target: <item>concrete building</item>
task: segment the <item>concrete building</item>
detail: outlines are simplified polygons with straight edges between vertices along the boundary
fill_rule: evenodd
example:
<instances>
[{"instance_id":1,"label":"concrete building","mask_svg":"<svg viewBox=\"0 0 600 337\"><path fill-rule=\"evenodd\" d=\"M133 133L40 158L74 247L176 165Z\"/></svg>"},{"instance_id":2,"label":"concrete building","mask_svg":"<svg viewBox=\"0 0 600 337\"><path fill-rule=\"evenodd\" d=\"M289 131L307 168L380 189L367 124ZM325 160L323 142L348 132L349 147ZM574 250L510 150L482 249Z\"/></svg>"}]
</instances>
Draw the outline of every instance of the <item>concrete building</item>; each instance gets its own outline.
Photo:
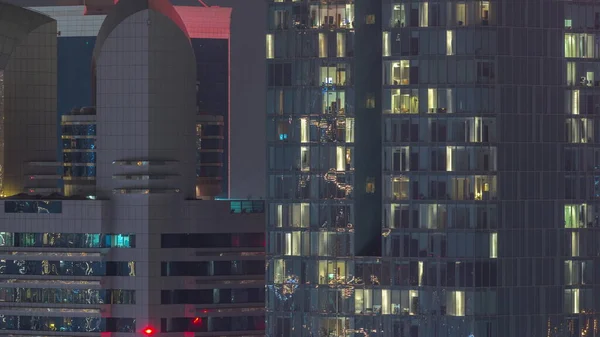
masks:
<instances>
[{"instance_id":1,"label":"concrete building","mask_svg":"<svg viewBox=\"0 0 600 337\"><path fill-rule=\"evenodd\" d=\"M65 161L86 169L95 167L95 184L73 184L73 195L67 198L25 185L31 176L5 176L6 186L24 186L19 192L1 200L0 215L0 334L24 336L98 336L102 335L127 336L134 334L180 336L192 334L200 336L259 336L264 334L264 205L262 201L220 201L196 199L196 123L197 119L196 58L187 28L177 10L166 0L124 0L112 7L99 29L92 53L93 108L85 108L63 116ZM48 22L45 39L30 42L32 48L42 46L52 51L52 41L56 41L57 29L55 20L36 12L2 4L0 26L14 22ZM56 117L52 111L39 109L47 114L47 144L54 144L49 154L56 156ZM39 150L29 156L5 157L13 162L32 162L41 167L53 167L45 161L46 151ZM10 106L16 124L23 125L42 116L16 115L17 108ZM27 64L27 55L45 55L28 51L13 62ZM56 57L50 53L39 63L56 65ZM32 101L49 94L40 90L27 97ZM22 130L21 144L30 142L28 130ZM89 176L73 169L71 164L71 177ZM16 78L24 77L29 67L15 72Z\"/></svg>"},{"instance_id":2,"label":"concrete building","mask_svg":"<svg viewBox=\"0 0 600 337\"><path fill-rule=\"evenodd\" d=\"M273 0L269 2L266 42L267 70L268 211L267 336L400 336L413 337L598 336L600 281L598 270L598 199L600 195L598 126L600 58L600 7L597 1L527 0L446 0L438 1L380 0L299 1Z\"/></svg>"},{"instance_id":3,"label":"concrete building","mask_svg":"<svg viewBox=\"0 0 600 337\"><path fill-rule=\"evenodd\" d=\"M230 145L229 122L230 109L229 90L231 8L213 7L203 7L198 2L197 6L179 6L175 7L189 33L196 59L196 67L197 95L196 102L198 118L197 125L199 129L205 128L211 129L213 124L210 120L219 120L219 139L211 138L215 136L198 134L197 149L197 158L198 196L205 198L226 198L231 194L229 161ZM58 25L58 107L59 115L70 114L70 111L93 106L93 92L91 66L97 36L109 10L115 5L111 1L94 1L81 5L56 1L52 3L47 3L42 7L30 7L30 9L46 14L56 20ZM70 177L65 182L64 189L67 196L72 191ZM91 181L95 180L95 176L87 176L80 179ZM63 149L63 141L58 148ZM70 171L67 164L65 171ZM96 173L88 170L91 175Z\"/></svg>"},{"instance_id":4,"label":"concrete building","mask_svg":"<svg viewBox=\"0 0 600 337\"><path fill-rule=\"evenodd\" d=\"M2 194L10 195L26 192L50 193L58 192L57 185L59 178L56 163L55 121L56 115L56 22L50 18L9 4L0 4L2 11L0 15L2 42L2 51L0 55L0 93L2 98L0 102L0 166ZM22 142L24 137L28 138L26 142Z\"/></svg>"}]
</instances>

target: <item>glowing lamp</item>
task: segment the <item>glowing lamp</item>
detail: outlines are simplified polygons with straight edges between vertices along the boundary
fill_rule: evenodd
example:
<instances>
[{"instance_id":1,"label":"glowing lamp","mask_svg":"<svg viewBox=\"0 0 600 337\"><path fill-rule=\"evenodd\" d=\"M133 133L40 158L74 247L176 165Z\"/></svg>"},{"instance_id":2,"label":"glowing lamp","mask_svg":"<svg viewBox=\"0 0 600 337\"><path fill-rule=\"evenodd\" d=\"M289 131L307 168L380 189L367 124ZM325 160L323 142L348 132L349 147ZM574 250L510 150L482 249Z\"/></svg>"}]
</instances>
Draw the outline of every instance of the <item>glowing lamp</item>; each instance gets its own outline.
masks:
<instances>
[{"instance_id":1,"label":"glowing lamp","mask_svg":"<svg viewBox=\"0 0 600 337\"><path fill-rule=\"evenodd\" d=\"M143 331L143 333L147 336L152 336L155 332L155 330L151 327L146 327Z\"/></svg>"},{"instance_id":2,"label":"glowing lamp","mask_svg":"<svg viewBox=\"0 0 600 337\"><path fill-rule=\"evenodd\" d=\"M202 320L200 317L197 317L193 319L192 322L195 325L201 324Z\"/></svg>"}]
</instances>

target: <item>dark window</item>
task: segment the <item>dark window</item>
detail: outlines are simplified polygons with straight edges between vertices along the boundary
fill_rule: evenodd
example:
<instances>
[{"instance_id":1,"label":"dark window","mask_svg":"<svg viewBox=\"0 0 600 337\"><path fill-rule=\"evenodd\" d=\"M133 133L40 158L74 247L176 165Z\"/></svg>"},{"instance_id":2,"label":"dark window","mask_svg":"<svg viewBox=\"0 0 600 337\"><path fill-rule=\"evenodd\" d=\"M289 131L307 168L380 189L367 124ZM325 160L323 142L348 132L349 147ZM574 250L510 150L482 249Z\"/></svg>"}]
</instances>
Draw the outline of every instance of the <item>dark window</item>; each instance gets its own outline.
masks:
<instances>
[{"instance_id":1,"label":"dark window","mask_svg":"<svg viewBox=\"0 0 600 337\"><path fill-rule=\"evenodd\" d=\"M226 288L224 289L208 289L190 290L186 289L172 290L161 290L161 304L233 304L254 303L261 303L265 301L265 288L253 288L231 289Z\"/></svg>"},{"instance_id":2,"label":"dark window","mask_svg":"<svg viewBox=\"0 0 600 337\"><path fill-rule=\"evenodd\" d=\"M264 233L246 233L234 234L208 233L206 234L163 234L161 237L161 244L162 248L229 248L233 247L246 248L257 248L264 247Z\"/></svg>"},{"instance_id":3,"label":"dark window","mask_svg":"<svg viewBox=\"0 0 600 337\"><path fill-rule=\"evenodd\" d=\"M133 318L106 318L105 325L105 330L103 331L110 332L136 332L136 320Z\"/></svg>"},{"instance_id":4,"label":"dark window","mask_svg":"<svg viewBox=\"0 0 600 337\"><path fill-rule=\"evenodd\" d=\"M237 316L235 317L202 317L197 319L195 318L170 318L161 320L161 332L209 332L242 331L265 330L265 316Z\"/></svg>"},{"instance_id":5,"label":"dark window","mask_svg":"<svg viewBox=\"0 0 600 337\"><path fill-rule=\"evenodd\" d=\"M268 86L291 86L292 74L292 68L291 63L278 63L276 64L269 64L267 69L268 77Z\"/></svg>"},{"instance_id":6,"label":"dark window","mask_svg":"<svg viewBox=\"0 0 600 337\"><path fill-rule=\"evenodd\" d=\"M120 262L110 261L106 263L106 276L135 276L135 262L118 261Z\"/></svg>"},{"instance_id":7,"label":"dark window","mask_svg":"<svg viewBox=\"0 0 600 337\"><path fill-rule=\"evenodd\" d=\"M243 261L219 261L187 262L182 261L178 262L162 262L161 267L161 276L202 276L245 275L264 275L264 261L260 260L250 261L245 260Z\"/></svg>"}]
</instances>

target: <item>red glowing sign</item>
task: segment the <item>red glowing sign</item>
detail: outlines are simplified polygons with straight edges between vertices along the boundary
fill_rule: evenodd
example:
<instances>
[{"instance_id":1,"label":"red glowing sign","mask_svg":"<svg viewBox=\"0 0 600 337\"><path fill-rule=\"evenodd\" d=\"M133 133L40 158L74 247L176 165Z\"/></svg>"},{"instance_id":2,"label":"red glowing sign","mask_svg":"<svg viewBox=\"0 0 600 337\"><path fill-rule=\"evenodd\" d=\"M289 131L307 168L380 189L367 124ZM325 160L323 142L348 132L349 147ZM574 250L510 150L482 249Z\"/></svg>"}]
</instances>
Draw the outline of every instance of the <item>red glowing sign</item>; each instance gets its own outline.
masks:
<instances>
[{"instance_id":1,"label":"red glowing sign","mask_svg":"<svg viewBox=\"0 0 600 337\"><path fill-rule=\"evenodd\" d=\"M146 336L152 336L155 332L155 330L151 327L146 327L143 331Z\"/></svg>"},{"instance_id":2,"label":"red glowing sign","mask_svg":"<svg viewBox=\"0 0 600 337\"><path fill-rule=\"evenodd\" d=\"M201 318L197 317L193 319L192 323L196 325L201 324L202 320Z\"/></svg>"}]
</instances>

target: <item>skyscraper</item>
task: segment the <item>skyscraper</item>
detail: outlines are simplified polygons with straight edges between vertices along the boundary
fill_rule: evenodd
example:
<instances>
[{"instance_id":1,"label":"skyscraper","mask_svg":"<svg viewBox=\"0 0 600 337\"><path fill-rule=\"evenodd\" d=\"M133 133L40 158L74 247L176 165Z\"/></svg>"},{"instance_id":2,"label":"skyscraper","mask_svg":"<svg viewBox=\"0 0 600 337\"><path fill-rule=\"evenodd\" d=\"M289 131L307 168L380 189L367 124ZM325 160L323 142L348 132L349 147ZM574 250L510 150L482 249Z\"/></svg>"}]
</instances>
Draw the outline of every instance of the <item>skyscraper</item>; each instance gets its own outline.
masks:
<instances>
[{"instance_id":1,"label":"skyscraper","mask_svg":"<svg viewBox=\"0 0 600 337\"><path fill-rule=\"evenodd\" d=\"M189 33L196 59L197 101L197 142L197 195L204 198L228 197L230 193L229 150L229 79L230 59L229 55L231 8L198 6L174 6ZM59 115L72 115L72 110L91 110L93 105L91 63L97 34L109 10L114 6L113 1L88 2L84 5L69 5L59 1L54 1L42 7L31 7L36 11L41 12L56 20L58 27L58 75L57 98ZM89 193L94 195L95 175L95 142L91 134L85 143L73 144L73 135L69 135L71 126L79 124L71 117L66 117L60 121L67 132L59 144L65 172L64 189L66 195ZM84 135L75 135L77 139Z\"/></svg>"},{"instance_id":2,"label":"skyscraper","mask_svg":"<svg viewBox=\"0 0 600 337\"><path fill-rule=\"evenodd\" d=\"M450 336L598 336L599 294L597 231L600 194L598 128L600 53L600 4L591 1L533 0L503 1L469 0L417 1L387 0L269 1L266 42L267 70L268 207L267 336L344 336L348 335L425 337Z\"/></svg>"},{"instance_id":3,"label":"skyscraper","mask_svg":"<svg viewBox=\"0 0 600 337\"><path fill-rule=\"evenodd\" d=\"M0 204L0 332L9 335L82 335L97 336L107 333L153 336L167 333L172 336L205 335L262 336L264 328L264 202L251 200L235 201L196 200L196 140L197 102L196 57L188 30L177 10L166 0L124 0L113 7L102 23L92 52L93 98L97 106L72 111L63 118L68 149L80 150L93 142L93 151L65 151L70 162L89 164L87 153L93 153L96 170L93 192L65 197L55 192L59 175L46 175L42 170L57 170L56 155L56 54L57 24L54 19L34 11L0 3L1 60L5 60L3 88L5 135L5 193ZM53 181L52 188L45 189L45 181Z\"/></svg>"}]
</instances>

